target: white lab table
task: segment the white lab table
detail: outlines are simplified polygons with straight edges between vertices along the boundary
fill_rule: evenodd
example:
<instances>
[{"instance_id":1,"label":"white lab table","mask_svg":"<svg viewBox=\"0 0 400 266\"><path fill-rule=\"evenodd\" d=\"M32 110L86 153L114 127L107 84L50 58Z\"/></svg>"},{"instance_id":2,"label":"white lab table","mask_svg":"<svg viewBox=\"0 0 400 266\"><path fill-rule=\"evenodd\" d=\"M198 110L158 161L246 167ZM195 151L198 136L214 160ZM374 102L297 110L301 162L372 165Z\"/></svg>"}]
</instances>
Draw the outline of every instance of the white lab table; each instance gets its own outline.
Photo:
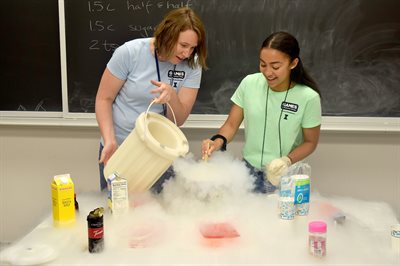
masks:
<instances>
[{"instance_id":1,"label":"white lab table","mask_svg":"<svg viewBox=\"0 0 400 266\"><path fill-rule=\"evenodd\" d=\"M397 222L394 214L387 204L379 202L371 202L342 198L325 198L318 195L311 195L310 214L305 217L297 217L292 221L281 220L277 214L277 196L254 195L209 208L207 213L201 213L201 209L188 209L183 213L179 207L170 208L163 203L161 199L153 196L140 197L128 215L121 217L113 217L109 212L105 213L104 221L105 235L105 247L102 253L94 254L87 251L87 229L86 218L90 210L106 204L105 194L90 193L78 196L80 209L77 215L75 225L69 228L54 228L51 213L37 227L24 237L0 253L0 264L21 265L32 265L39 263L46 265L195 265L362 265L400 265L400 254L391 249L390 234L390 224ZM308 221L317 219L324 220L328 223L327 244L327 256L323 258L315 258L308 254L307 239L308 235L307 228ZM215 239L205 239L199 231L199 225L205 222L228 222L235 227L240 236L235 238ZM323 212L320 206L333 206L342 210L346 217L344 223L338 224L332 218L332 212ZM147 239L136 239L138 231L147 231ZM207 203L203 203L202 207L207 209Z\"/></svg>"}]
</instances>

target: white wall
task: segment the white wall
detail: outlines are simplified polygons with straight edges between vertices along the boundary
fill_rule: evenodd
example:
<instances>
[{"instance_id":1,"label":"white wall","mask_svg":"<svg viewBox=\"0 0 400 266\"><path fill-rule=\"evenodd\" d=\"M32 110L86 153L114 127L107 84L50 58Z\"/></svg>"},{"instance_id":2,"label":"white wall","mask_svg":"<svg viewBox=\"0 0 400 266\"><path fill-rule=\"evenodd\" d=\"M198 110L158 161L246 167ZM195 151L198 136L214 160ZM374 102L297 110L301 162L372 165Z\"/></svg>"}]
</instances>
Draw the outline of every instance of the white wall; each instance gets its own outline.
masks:
<instances>
[{"instance_id":1,"label":"white wall","mask_svg":"<svg viewBox=\"0 0 400 266\"><path fill-rule=\"evenodd\" d=\"M70 173L74 181L78 198L80 193L88 191L97 191L99 186L97 160L99 133L97 127L39 126L0 125L0 242L12 242L26 234L47 215L51 213L51 196L50 183L53 176L57 174ZM314 154L307 160L312 168L312 188L319 191L322 195L329 196L335 195L352 197L365 200L389 202L400 219L400 133L367 133L345 132L330 132L324 131L321 136L320 143ZM189 141L191 152L199 157L201 140L214 134L216 129L187 129L182 129ZM228 150L238 156L243 142L243 131L239 131L234 142L228 145Z\"/></svg>"}]
</instances>

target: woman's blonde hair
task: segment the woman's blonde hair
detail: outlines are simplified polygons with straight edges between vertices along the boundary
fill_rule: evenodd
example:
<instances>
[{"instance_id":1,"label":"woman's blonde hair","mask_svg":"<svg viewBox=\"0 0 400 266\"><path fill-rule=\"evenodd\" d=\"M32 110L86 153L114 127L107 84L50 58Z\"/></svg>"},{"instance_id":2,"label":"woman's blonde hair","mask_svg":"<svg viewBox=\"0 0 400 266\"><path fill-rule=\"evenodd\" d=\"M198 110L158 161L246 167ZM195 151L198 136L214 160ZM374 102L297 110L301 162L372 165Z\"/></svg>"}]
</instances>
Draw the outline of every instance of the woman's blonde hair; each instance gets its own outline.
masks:
<instances>
[{"instance_id":1,"label":"woman's blonde hair","mask_svg":"<svg viewBox=\"0 0 400 266\"><path fill-rule=\"evenodd\" d=\"M203 69L207 69L206 61L207 53L205 28L203 22L191 8L183 7L184 8L175 9L169 12L158 25L154 33L155 41L154 45L158 53L169 58L174 52L180 33L187 30L192 30L198 35L198 43L193 52L187 60L190 67L195 67L198 63ZM194 59L197 54L197 60Z\"/></svg>"}]
</instances>

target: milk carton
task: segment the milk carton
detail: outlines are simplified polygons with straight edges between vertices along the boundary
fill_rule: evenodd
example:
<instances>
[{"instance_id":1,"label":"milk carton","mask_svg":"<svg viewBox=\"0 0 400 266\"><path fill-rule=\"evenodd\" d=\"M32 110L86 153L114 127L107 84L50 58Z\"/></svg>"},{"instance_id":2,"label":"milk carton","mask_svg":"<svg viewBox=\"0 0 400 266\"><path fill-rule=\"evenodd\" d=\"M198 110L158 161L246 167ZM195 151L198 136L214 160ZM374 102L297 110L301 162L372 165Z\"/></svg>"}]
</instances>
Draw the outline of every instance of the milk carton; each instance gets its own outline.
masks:
<instances>
[{"instance_id":1,"label":"milk carton","mask_svg":"<svg viewBox=\"0 0 400 266\"><path fill-rule=\"evenodd\" d=\"M121 177L117 173L113 173L107 177L108 199L108 205L112 213L112 214L119 215L127 213L129 209L128 194L128 184L127 180Z\"/></svg>"},{"instance_id":2,"label":"milk carton","mask_svg":"<svg viewBox=\"0 0 400 266\"><path fill-rule=\"evenodd\" d=\"M75 212L74 189L74 185L71 178L69 174L65 174L61 175L55 175L51 184L52 192L52 198L53 220L56 225L70 224L75 221Z\"/></svg>"}]
</instances>

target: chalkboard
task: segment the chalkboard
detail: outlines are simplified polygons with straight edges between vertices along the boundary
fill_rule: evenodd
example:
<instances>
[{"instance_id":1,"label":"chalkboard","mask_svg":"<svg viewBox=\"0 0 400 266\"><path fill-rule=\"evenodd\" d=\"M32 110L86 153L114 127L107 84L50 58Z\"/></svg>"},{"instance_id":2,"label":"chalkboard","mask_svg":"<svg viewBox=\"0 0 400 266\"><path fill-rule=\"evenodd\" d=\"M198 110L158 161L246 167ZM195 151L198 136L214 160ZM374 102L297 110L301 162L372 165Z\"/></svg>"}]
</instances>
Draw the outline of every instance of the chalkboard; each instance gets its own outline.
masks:
<instances>
[{"instance_id":1,"label":"chalkboard","mask_svg":"<svg viewBox=\"0 0 400 266\"><path fill-rule=\"evenodd\" d=\"M25 0L23 1L3 1L0 8L1 12L0 19L2 38L0 46L1 48L1 59L2 69L0 72L1 89L0 96L0 111L53 111L58 112L62 111L61 69L60 58L59 24L58 7L57 1L53 0Z\"/></svg>"},{"instance_id":2,"label":"chalkboard","mask_svg":"<svg viewBox=\"0 0 400 266\"><path fill-rule=\"evenodd\" d=\"M289 31L298 38L302 50L301 55L305 65L319 83L323 97L323 114L330 116L400 116L400 110L400 19L400 1L394 0L258 0L246 1L236 0L136 1L132 0L96 1L65 0L68 70L68 84L69 108L71 112L93 112L95 95L102 72L114 49L125 41L135 38L152 36L154 30L162 15L170 9L186 5L192 7L200 16L206 24L208 39L210 69L203 74L202 85L193 110L194 114L227 114L230 108L229 99L242 78L247 74L258 71L258 56L259 48L263 40L269 33L280 30Z\"/></svg>"},{"instance_id":3,"label":"chalkboard","mask_svg":"<svg viewBox=\"0 0 400 266\"><path fill-rule=\"evenodd\" d=\"M95 96L102 73L113 52L118 46L131 39L152 36L155 28L164 14L171 9L183 6L190 6L199 14L206 26L209 52L208 63L210 69L204 72L200 91L192 113L197 114L228 114L230 106L230 98L242 78L249 74L258 71L260 45L267 35L275 31L283 30L292 33L300 41L302 61L320 86L323 98L323 116L385 117L400 117L400 22L400 1L394 0L195 0L60 0L65 9L66 60L67 78L68 112L75 113L93 113ZM32 100L28 93L31 87L19 84L17 96L21 99ZM51 25L42 21L41 28L52 29ZM29 85L33 84L39 77L32 75ZM51 44L56 44L57 40L42 38ZM15 28L15 32L26 33L26 29ZM55 89L53 85L46 86L44 90L49 91ZM51 9L51 0L44 0ZM49 61L53 68L59 67ZM9 15L7 19L11 21L13 16ZM58 70L52 70L56 77ZM38 20L46 19L39 16Z\"/></svg>"},{"instance_id":4,"label":"chalkboard","mask_svg":"<svg viewBox=\"0 0 400 266\"><path fill-rule=\"evenodd\" d=\"M400 17L397 13L400 9L400 1L396 0L282 0L256 1L215 1L194 5L206 23L209 35L210 59L211 70L205 74L202 91L196 104L195 113L227 113L230 107L226 103L241 80L246 74L258 71L259 55L259 47L266 36L272 32L282 30L287 31L296 36L300 43L302 60L314 78L318 81L323 97L323 115L328 116L389 116L400 117Z\"/></svg>"}]
</instances>

